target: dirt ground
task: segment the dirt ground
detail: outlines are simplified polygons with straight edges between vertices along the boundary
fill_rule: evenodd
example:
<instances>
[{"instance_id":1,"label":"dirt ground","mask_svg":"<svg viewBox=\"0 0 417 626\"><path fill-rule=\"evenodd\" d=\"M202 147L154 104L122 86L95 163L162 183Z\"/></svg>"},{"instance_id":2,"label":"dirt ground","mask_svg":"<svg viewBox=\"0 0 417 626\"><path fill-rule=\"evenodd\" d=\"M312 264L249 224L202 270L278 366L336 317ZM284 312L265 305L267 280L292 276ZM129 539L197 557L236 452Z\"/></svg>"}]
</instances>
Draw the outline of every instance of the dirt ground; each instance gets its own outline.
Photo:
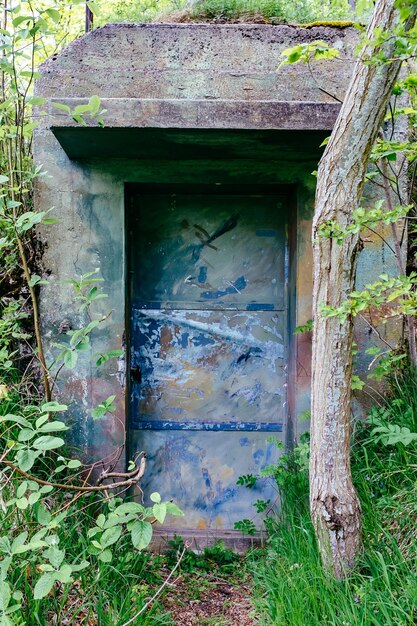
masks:
<instances>
[{"instance_id":1,"label":"dirt ground","mask_svg":"<svg viewBox=\"0 0 417 626\"><path fill-rule=\"evenodd\" d=\"M180 626L255 626L259 623L256 617L255 610L251 602L251 594L249 581L229 581L209 574L203 577L193 574L179 576L170 586L162 602L165 609L171 612L173 624Z\"/></svg>"}]
</instances>

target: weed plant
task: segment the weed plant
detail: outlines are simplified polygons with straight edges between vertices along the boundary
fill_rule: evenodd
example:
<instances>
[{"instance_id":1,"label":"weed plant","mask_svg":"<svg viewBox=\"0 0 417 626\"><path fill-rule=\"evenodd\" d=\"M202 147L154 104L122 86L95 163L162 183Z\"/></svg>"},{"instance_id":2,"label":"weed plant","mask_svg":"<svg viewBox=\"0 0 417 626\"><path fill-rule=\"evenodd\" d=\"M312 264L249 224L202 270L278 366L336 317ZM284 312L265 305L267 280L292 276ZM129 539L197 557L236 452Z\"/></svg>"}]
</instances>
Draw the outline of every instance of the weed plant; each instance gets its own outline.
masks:
<instances>
[{"instance_id":1,"label":"weed plant","mask_svg":"<svg viewBox=\"0 0 417 626\"><path fill-rule=\"evenodd\" d=\"M195 18L214 20L234 21L235 20L244 21L244 18L258 17L272 23L279 23L294 22L303 23L318 20L324 20L351 19L350 3L343 0L325 0L319 3L311 0L300 0L289 3L282 0L202 0L191 6L190 15Z\"/></svg>"},{"instance_id":2,"label":"weed plant","mask_svg":"<svg viewBox=\"0 0 417 626\"><path fill-rule=\"evenodd\" d=\"M97 20L98 25L114 21L138 22L159 21L198 21L233 22L258 21L276 24L293 23L304 23L327 20L352 20L352 12L349 0L293 0L289 2L282 0L200 0L193 2L186 0L141 0L133 4L130 0L118 0L107 6L103 6Z\"/></svg>"},{"instance_id":3,"label":"weed plant","mask_svg":"<svg viewBox=\"0 0 417 626\"><path fill-rule=\"evenodd\" d=\"M254 553L253 560L258 591L253 595L264 624L279 626L410 626L417 623L417 488L416 484L417 446L414 440L389 444L382 439L374 423L399 426L417 434L417 378L415 372L408 370L391 378L391 395L383 406L375 407L365 424L358 422L355 427L352 455L352 472L361 503L363 514L363 550L355 571L342 582L336 581L323 570L308 509L308 485L306 468L295 462L284 470L287 489L281 491L284 495L280 517L270 522L271 536L265 556Z\"/></svg>"}]
</instances>

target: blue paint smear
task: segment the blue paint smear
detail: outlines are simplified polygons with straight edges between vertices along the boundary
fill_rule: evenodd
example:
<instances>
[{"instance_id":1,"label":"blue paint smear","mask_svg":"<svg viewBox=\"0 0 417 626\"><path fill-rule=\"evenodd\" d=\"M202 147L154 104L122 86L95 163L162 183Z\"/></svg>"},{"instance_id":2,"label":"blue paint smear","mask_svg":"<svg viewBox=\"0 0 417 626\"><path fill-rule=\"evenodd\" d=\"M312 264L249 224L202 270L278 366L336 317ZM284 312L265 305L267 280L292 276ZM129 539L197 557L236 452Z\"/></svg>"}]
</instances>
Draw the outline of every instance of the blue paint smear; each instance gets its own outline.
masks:
<instances>
[{"instance_id":1,"label":"blue paint smear","mask_svg":"<svg viewBox=\"0 0 417 626\"><path fill-rule=\"evenodd\" d=\"M159 342L160 322L156 320L153 320L144 316L140 316L138 319L134 320L134 329L138 332L136 337L135 335L135 345L139 348L147 344L150 344L150 349L154 349Z\"/></svg>"},{"instance_id":2,"label":"blue paint smear","mask_svg":"<svg viewBox=\"0 0 417 626\"><path fill-rule=\"evenodd\" d=\"M192 342L195 347L204 346L215 344L215 341L211 338L203 334L198 334L200 335L194 336Z\"/></svg>"},{"instance_id":3,"label":"blue paint smear","mask_svg":"<svg viewBox=\"0 0 417 626\"><path fill-rule=\"evenodd\" d=\"M274 304L266 303L251 303L246 306L246 310L249 311L259 311L274 310Z\"/></svg>"},{"instance_id":4,"label":"blue paint smear","mask_svg":"<svg viewBox=\"0 0 417 626\"><path fill-rule=\"evenodd\" d=\"M205 283L207 280L207 267L205 266L201 266L199 269L198 282L201 283Z\"/></svg>"},{"instance_id":5,"label":"blue paint smear","mask_svg":"<svg viewBox=\"0 0 417 626\"><path fill-rule=\"evenodd\" d=\"M202 475L207 489L211 489L212 487L212 483L208 470L204 468L202 468Z\"/></svg>"},{"instance_id":6,"label":"blue paint smear","mask_svg":"<svg viewBox=\"0 0 417 626\"><path fill-rule=\"evenodd\" d=\"M189 333L187 332L185 332L181 334L180 339L181 347L185 349L188 347Z\"/></svg>"},{"instance_id":7,"label":"blue paint smear","mask_svg":"<svg viewBox=\"0 0 417 626\"><path fill-rule=\"evenodd\" d=\"M239 439L240 446L245 447L249 446L250 444L250 439L249 441L248 437L243 437Z\"/></svg>"},{"instance_id":8,"label":"blue paint smear","mask_svg":"<svg viewBox=\"0 0 417 626\"><path fill-rule=\"evenodd\" d=\"M282 423L268 422L223 422L191 421L161 420L147 420L133 417L132 421L131 428L138 430L175 430L180 431L184 430L201 431L211 431L216 432L220 431L263 432L275 432L277 433L282 431Z\"/></svg>"},{"instance_id":9,"label":"blue paint smear","mask_svg":"<svg viewBox=\"0 0 417 626\"><path fill-rule=\"evenodd\" d=\"M261 237L276 237L277 235L277 231L274 229L260 229L256 230L256 236Z\"/></svg>"},{"instance_id":10,"label":"blue paint smear","mask_svg":"<svg viewBox=\"0 0 417 626\"><path fill-rule=\"evenodd\" d=\"M258 449L253 455L253 457L255 461L256 464L259 464L261 460L264 455L264 451L262 449Z\"/></svg>"},{"instance_id":11,"label":"blue paint smear","mask_svg":"<svg viewBox=\"0 0 417 626\"><path fill-rule=\"evenodd\" d=\"M203 511L207 511L208 507L208 505L204 498L204 496L200 495L194 502L194 507L198 510Z\"/></svg>"},{"instance_id":12,"label":"blue paint smear","mask_svg":"<svg viewBox=\"0 0 417 626\"><path fill-rule=\"evenodd\" d=\"M197 446L200 451L198 455L192 451L195 445L193 447L185 435L177 435L169 438L164 446L165 450L163 454L165 455L167 459L174 458L193 465L197 465L200 459L201 447ZM179 461L178 464L174 464L179 470L180 466Z\"/></svg>"},{"instance_id":13,"label":"blue paint smear","mask_svg":"<svg viewBox=\"0 0 417 626\"><path fill-rule=\"evenodd\" d=\"M211 300L220 298L226 295L235 294L245 289L247 284L244 276L241 276L228 287L224 289L215 290L211 291L207 291L201 292L200 297Z\"/></svg>"},{"instance_id":14,"label":"blue paint smear","mask_svg":"<svg viewBox=\"0 0 417 626\"><path fill-rule=\"evenodd\" d=\"M224 503L234 498L236 492L235 488L228 487L224 489L221 486L221 482L217 480L216 487L216 499L213 505L213 509L217 509L219 507Z\"/></svg>"}]
</instances>

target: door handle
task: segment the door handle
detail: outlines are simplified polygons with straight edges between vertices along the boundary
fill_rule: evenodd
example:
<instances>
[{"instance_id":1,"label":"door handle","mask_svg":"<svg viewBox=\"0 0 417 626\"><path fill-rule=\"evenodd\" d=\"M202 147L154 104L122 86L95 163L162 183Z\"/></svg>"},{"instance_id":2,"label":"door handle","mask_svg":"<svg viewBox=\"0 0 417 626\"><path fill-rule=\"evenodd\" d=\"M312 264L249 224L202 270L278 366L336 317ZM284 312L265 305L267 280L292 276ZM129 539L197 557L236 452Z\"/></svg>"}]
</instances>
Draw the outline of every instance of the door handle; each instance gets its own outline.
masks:
<instances>
[{"instance_id":1,"label":"door handle","mask_svg":"<svg viewBox=\"0 0 417 626\"><path fill-rule=\"evenodd\" d=\"M130 372L131 380L135 383L140 384L142 381L142 376L141 369L137 365L131 367Z\"/></svg>"}]
</instances>

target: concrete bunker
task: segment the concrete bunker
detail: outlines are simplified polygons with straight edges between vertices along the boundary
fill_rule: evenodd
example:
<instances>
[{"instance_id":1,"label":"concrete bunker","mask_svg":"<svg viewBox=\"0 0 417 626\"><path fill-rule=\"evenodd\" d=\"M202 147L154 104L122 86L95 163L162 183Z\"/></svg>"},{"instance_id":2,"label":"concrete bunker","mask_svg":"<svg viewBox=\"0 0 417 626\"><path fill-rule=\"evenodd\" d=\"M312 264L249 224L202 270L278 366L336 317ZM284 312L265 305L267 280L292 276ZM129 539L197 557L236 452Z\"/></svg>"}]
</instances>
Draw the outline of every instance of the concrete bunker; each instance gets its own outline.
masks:
<instances>
[{"instance_id":1,"label":"concrete bunker","mask_svg":"<svg viewBox=\"0 0 417 626\"><path fill-rule=\"evenodd\" d=\"M107 298L94 303L95 314L103 317L88 349L81 351L75 368L61 371L58 395L70 405L73 443L89 461L98 460L123 445L122 465L136 450L147 449L148 467L142 486L146 499L153 490L175 500L186 516L166 523L159 533L190 535L202 543L217 536L236 543L241 534L233 530L234 522L251 516L252 501L275 497L265 486L254 493L235 483L240 474L254 473L277 458L278 450L267 438L273 434L287 445L307 426L296 418L309 407L310 334L294 335L294 328L310 319L312 275L310 233L314 199L314 175L325 138L333 126L350 76L356 32L349 28L237 25L169 24L137 25L119 24L95 30L43 65L36 93L47 99L49 113L35 133L35 159L49 173L37 183L36 205L53 208L61 224L43 228L40 235L46 243L42 265L51 278L41 292L44 336L52 354L54 342L66 342L65 329L79 327L87 313L80 313L64 280L98 269ZM313 75L301 64L276 72L282 50L298 42L322 39L341 49L339 62L322 62ZM65 113L53 106L56 102L74 106L97 94L106 110L104 128L79 126ZM382 240L376 239L360 256L358 282L395 270ZM91 409L113 394L117 409L94 422ZM366 368L367 330L358 326L359 370ZM97 366L97 355L123 348L126 356Z\"/></svg>"}]
</instances>

